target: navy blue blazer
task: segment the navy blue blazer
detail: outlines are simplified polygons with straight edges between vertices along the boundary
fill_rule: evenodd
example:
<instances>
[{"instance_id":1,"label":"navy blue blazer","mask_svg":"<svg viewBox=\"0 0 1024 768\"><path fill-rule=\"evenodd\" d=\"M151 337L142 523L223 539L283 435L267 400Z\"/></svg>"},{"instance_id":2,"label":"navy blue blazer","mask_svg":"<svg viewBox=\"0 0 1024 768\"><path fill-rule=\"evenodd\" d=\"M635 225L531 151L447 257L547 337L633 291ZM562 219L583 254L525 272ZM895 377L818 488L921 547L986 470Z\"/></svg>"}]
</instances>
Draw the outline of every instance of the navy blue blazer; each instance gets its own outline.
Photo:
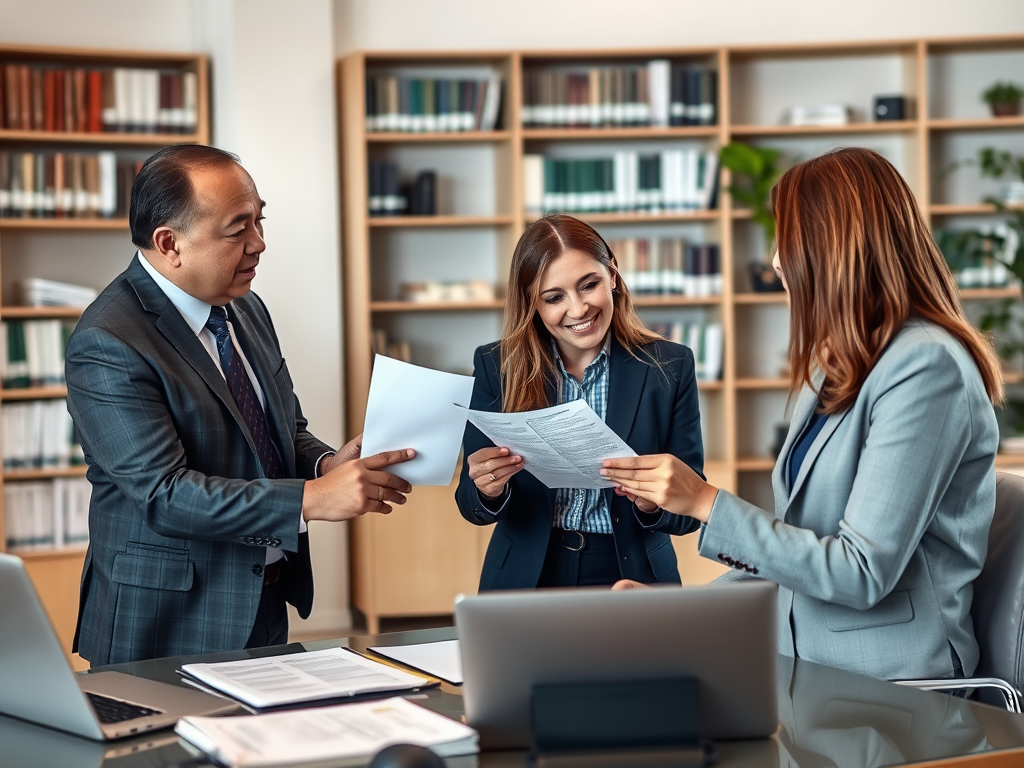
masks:
<instances>
[{"instance_id":1,"label":"navy blue blazer","mask_svg":"<svg viewBox=\"0 0 1024 768\"><path fill-rule=\"evenodd\" d=\"M688 348L666 341L651 342L642 349L659 362L662 369L634 357L613 338L610 350L609 388L606 424L639 454L672 453L700 474L703 467L703 451L693 355ZM483 564L479 590L535 588L539 581L551 533L557 492L544 486L525 469L509 479L511 497L497 515L486 509L469 474L468 460L464 462L455 500L464 518L477 525L496 524ZM697 520L664 512L647 515L638 511L628 499L606 489L621 577L645 583L680 583L677 561L669 534L682 535L699 529ZM475 380L471 408L495 412L502 411L499 346L497 342L476 349L474 364ZM469 422L464 437L464 456L494 444ZM555 404L555 392L549 391L549 403Z\"/></svg>"}]
</instances>

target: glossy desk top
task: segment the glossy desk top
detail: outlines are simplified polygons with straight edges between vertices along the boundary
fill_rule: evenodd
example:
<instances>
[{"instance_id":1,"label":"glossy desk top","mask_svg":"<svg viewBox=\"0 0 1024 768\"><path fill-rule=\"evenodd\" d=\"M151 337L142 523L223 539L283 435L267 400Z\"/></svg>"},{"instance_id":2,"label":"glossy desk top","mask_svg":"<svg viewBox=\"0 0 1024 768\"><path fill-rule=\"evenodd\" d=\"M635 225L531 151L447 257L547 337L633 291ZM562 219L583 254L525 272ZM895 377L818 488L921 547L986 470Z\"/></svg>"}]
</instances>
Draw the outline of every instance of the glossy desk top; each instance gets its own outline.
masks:
<instances>
[{"instance_id":1,"label":"glossy desk top","mask_svg":"<svg viewBox=\"0 0 1024 768\"><path fill-rule=\"evenodd\" d=\"M721 767L871 768L942 760L982 753L1024 749L1024 716L936 693L920 691L786 657L779 657L779 729L772 739L718 743ZM0 766L36 766L50 768L138 768L142 766L169 768L180 763L196 765L171 731L104 745L0 716ZM369 646L397 645L455 638L455 628L438 629L293 644L260 650L154 660L106 667L174 684L179 683L175 670L187 662L227 660L341 646L361 651ZM416 696L416 702L456 719L463 713L459 687L446 684ZM450 760L451 767L510 768L528 765L524 753L504 752ZM1001 765L1024 765L1024 752L1019 754L991 755Z\"/></svg>"}]
</instances>

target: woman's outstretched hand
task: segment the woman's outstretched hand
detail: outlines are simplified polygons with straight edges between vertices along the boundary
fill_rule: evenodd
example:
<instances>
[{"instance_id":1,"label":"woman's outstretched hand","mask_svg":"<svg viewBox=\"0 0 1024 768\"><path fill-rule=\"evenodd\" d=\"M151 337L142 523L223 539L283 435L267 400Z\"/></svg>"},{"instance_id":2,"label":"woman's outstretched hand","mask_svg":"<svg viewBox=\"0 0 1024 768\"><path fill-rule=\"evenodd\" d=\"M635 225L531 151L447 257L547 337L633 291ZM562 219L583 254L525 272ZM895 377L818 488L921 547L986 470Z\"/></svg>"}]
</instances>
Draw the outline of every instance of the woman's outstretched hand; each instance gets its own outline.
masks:
<instances>
[{"instance_id":1,"label":"woman's outstretched hand","mask_svg":"<svg viewBox=\"0 0 1024 768\"><path fill-rule=\"evenodd\" d=\"M614 492L634 500L641 511L651 511L658 507L675 514L693 517L706 523L719 490L702 480L691 468L670 453L643 456L609 459L604 460L600 474L618 485Z\"/></svg>"}]
</instances>

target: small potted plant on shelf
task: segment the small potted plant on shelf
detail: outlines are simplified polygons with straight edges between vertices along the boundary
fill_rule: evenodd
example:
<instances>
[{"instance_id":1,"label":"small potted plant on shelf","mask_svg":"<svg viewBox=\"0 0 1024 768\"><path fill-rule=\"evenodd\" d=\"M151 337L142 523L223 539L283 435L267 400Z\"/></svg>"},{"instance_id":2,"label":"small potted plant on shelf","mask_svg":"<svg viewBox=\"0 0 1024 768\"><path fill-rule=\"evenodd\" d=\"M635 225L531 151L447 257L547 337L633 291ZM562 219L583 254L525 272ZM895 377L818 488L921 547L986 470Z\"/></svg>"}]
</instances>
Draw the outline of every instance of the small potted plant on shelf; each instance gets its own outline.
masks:
<instances>
[{"instance_id":1,"label":"small potted plant on shelf","mask_svg":"<svg viewBox=\"0 0 1024 768\"><path fill-rule=\"evenodd\" d=\"M982 93L982 98L989 106L993 116L997 117L1021 115L1021 98L1024 97L1024 89L1014 83L998 81Z\"/></svg>"},{"instance_id":2,"label":"small potted plant on shelf","mask_svg":"<svg viewBox=\"0 0 1024 768\"><path fill-rule=\"evenodd\" d=\"M771 264L774 253L775 221L768 205L769 192L785 169L780 166L780 151L772 148L757 147L734 141L720 150L720 164L731 171L733 181L727 189L734 199L750 208L752 220L763 229L767 251L764 258L750 265L752 287L755 292L781 291L783 287Z\"/></svg>"}]
</instances>

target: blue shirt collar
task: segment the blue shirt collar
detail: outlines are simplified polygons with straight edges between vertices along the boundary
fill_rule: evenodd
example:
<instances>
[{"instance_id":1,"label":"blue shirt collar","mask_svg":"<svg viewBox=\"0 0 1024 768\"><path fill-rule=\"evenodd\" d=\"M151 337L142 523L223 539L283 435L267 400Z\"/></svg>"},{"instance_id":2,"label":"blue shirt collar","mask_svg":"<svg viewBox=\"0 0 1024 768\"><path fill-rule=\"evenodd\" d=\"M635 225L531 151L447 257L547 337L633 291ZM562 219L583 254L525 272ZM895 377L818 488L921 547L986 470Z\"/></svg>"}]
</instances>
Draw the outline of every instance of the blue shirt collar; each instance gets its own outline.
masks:
<instances>
[{"instance_id":1,"label":"blue shirt collar","mask_svg":"<svg viewBox=\"0 0 1024 768\"><path fill-rule=\"evenodd\" d=\"M212 305L189 294L169 280L159 272L155 268L141 252L137 251L136 255L142 266L179 312L192 330L197 335L203 330L209 318Z\"/></svg>"}]
</instances>

